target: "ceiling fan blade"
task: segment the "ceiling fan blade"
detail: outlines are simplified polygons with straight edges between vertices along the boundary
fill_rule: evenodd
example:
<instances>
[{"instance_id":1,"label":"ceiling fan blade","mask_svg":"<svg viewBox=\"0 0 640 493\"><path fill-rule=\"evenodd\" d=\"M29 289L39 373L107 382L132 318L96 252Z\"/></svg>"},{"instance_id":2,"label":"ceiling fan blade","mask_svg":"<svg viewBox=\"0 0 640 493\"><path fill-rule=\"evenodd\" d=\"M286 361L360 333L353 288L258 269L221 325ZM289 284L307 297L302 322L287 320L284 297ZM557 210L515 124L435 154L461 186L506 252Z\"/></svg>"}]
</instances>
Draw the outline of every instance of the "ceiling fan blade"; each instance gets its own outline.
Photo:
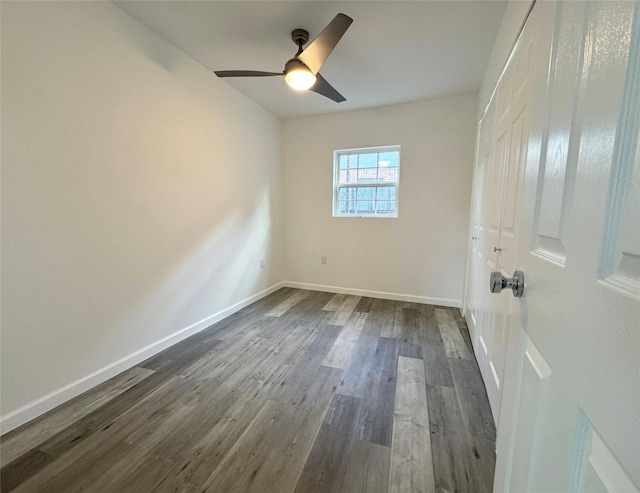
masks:
<instances>
[{"instance_id":1,"label":"ceiling fan blade","mask_svg":"<svg viewBox=\"0 0 640 493\"><path fill-rule=\"evenodd\" d=\"M266 72L259 71L239 70L227 70L223 71L213 71L219 77L259 77L278 76L282 76L284 73Z\"/></svg>"},{"instance_id":2,"label":"ceiling fan blade","mask_svg":"<svg viewBox=\"0 0 640 493\"><path fill-rule=\"evenodd\" d=\"M325 28L302 52L298 57L315 75L320 69L325 61L354 20L340 12Z\"/></svg>"},{"instance_id":3,"label":"ceiling fan blade","mask_svg":"<svg viewBox=\"0 0 640 493\"><path fill-rule=\"evenodd\" d=\"M308 90L315 92L328 98L334 101L339 103L347 100L334 88L318 73L316 76L316 83Z\"/></svg>"}]
</instances>

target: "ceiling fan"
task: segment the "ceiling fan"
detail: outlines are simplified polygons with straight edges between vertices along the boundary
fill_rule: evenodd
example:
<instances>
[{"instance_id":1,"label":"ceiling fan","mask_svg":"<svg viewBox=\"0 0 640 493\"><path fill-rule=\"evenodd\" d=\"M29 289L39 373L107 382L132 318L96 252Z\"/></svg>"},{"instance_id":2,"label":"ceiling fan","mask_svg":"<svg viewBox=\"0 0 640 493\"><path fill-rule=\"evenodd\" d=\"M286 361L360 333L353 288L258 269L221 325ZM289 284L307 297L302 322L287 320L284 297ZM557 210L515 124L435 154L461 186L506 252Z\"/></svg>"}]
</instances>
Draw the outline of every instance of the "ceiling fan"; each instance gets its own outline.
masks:
<instances>
[{"instance_id":1,"label":"ceiling fan","mask_svg":"<svg viewBox=\"0 0 640 493\"><path fill-rule=\"evenodd\" d=\"M303 29L294 29L291 35L292 39L298 46L298 50L295 56L285 63L284 72L270 72L242 70L213 71L219 77L255 77L284 76L288 85L297 90L310 90L326 97L338 103L347 100L320 75L319 70L353 21L349 16L339 13L309 45L303 49L309 38L309 33Z\"/></svg>"}]
</instances>

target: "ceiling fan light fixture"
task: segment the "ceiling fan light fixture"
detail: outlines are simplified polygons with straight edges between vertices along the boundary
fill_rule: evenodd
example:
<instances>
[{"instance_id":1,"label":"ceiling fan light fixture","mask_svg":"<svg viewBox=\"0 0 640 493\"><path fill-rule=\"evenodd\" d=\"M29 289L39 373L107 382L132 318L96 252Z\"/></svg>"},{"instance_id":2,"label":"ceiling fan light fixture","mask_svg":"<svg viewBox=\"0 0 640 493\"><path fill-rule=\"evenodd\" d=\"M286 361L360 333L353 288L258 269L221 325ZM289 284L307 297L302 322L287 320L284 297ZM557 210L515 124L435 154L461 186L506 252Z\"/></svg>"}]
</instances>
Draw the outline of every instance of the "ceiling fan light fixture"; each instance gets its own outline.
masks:
<instances>
[{"instance_id":1,"label":"ceiling fan light fixture","mask_svg":"<svg viewBox=\"0 0 640 493\"><path fill-rule=\"evenodd\" d=\"M285 80L289 86L298 91L306 90L312 87L316 82L316 75L313 74L309 68L300 61L296 59L292 59L287 64L285 68Z\"/></svg>"},{"instance_id":2,"label":"ceiling fan light fixture","mask_svg":"<svg viewBox=\"0 0 640 493\"><path fill-rule=\"evenodd\" d=\"M299 91L306 90L310 88L315 84L316 80L316 76L308 70L302 69L297 69L291 71L286 74L285 79L288 85L294 89Z\"/></svg>"}]
</instances>

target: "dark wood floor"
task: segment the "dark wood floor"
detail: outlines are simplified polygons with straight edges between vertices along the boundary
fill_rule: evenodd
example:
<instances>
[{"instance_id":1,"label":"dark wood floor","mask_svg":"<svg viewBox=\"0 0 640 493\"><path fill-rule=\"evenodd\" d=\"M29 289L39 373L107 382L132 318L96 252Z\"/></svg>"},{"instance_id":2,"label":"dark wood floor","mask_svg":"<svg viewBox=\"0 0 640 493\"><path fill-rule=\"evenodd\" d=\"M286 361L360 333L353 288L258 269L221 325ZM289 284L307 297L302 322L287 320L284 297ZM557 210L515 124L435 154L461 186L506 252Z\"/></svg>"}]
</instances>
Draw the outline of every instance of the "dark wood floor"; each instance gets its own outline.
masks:
<instances>
[{"instance_id":1,"label":"dark wood floor","mask_svg":"<svg viewBox=\"0 0 640 493\"><path fill-rule=\"evenodd\" d=\"M495 430L482 380L473 356L466 326L457 309L285 288L242 310L206 330L178 344L27 425L1 437L1 492L184 492L188 491L281 493L288 492L489 492L493 481Z\"/></svg>"}]
</instances>

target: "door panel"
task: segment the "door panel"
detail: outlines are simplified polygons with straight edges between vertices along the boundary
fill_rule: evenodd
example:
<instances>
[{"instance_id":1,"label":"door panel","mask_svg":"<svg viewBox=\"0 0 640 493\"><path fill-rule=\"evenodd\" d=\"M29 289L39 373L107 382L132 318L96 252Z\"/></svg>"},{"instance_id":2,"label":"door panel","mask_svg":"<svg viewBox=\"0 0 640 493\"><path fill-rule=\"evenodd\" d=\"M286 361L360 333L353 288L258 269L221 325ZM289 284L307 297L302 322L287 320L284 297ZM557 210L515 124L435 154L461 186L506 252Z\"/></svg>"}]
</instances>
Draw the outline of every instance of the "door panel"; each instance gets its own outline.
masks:
<instances>
[{"instance_id":1,"label":"door panel","mask_svg":"<svg viewBox=\"0 0 640 493\"><path fill-rule=\"evenodd\" d=\"M639 493L640 491L635 485L621 466L612 452L587 420L583 421L578 438L581 460L577 463L576 468L571 480L570 492L601 492L605 493L610 492Z\"/></svg>"},{"instance_id":2,"label":"door panel","mask_svg":"<svg viewBox=\"0 0 640 493\"><path fill-rule=\"evenodd\" d=\"M489 177L490 181L489 191L490 197L490 204L488 225L487 244L491 250L499 245L499 240L504 187L504 173L507 168L509 159L510 131L510 126L504 127L497 136L495 144L495 155L491 172Z\"/></svg>"},{"instance_id":3,"label":"door panel","mask_svg":"<svg viewBox=\"0 0 640 493\"><path fill-rule=\"evenodd\" d=\"M520 368L518 368L518 389L527 389L526 393L518 396L515 413L517 417L514 424L514 430L509 461L509 477L507 481L510 491L537 491L537 478L538 474L536 460L540 443L538 439L544 422L548 390L551 380L552 371L543 357L530 339L524 335L521 343Z\"/></svg>"},{"instance_id":4,"label":"door panel","mask_svg":"<svg viewBox=\"0 0 640 493\"><path fill-rule=\"evenodd\" d=\"M472 223L471 260L469 286L469 291L468 295L470 308L469 313L471 318L469 326L472 340L477 340L477 332L481 317L482 309L483 291L479 289L482 279L484 259L483 244L485 233L485 225L481 211L485 200L484 191L482 186L478 186L474 193L474 205L472 213ZM490 148L479 161L476 171L476 183L483 184L485 179L485 172L488 162L491 158Z\"/></svg>"},{"instance_id":5,"label":"door panel","mask_svg":"<svg viewBox=\"0 0 640 493\"><path fill-rule=\"evenodd\" d=\"M470 256L469 277L467 285L468 311L470 336L476 348L483 317L487 314L485 304L490 301L486 294L484 287L487 249L486 240L487 205L490 197L488 188L489 180L488 174L491 170L493 124L494 112L493 105L490 105L480 122L478 134L479 138L477 163L474 184L472 216L472 237L470 249Z\"/></svg>"},{"instance_id":6,"label":"door panel","mask_svg":"<svg viewBox=\"0 0 640 493\"><path fill-rule=\"evenodd\" d=\"M504 72L498 84L495 97L496 99L496 127L499 128L505 126L508 115L512 103L513 91L513 74L512 65L508 62L509 64L507 68Z\"/></svg>"},{"instance_id":7,"label":"door panel","mask_svg":"<svg viewBox=\"0 0 640 493\"><path fill-rule=\"evenodd\" d=\"M640 201L638 197L640 193L640 93L638 89L640 83L640 55L639 40L635 39L636 43L632 46L625 84L621 115L622 125L619 130L617 145L614 152L611 174L611 183L608 194L604 237L601 256L600 277L603 285L636 299L640 299ZM636 15L634 32L638 32L638 19Z\"/></svg>"},{"instance_id":8,"label":"door panel","mask_svg":"<svg viewBox=\"0 0 640 493\"><path fill-rule=\"evenodd\" d=\"M499 85L496 107L502 121L496 121L496 128L500 128L502 123L503 130L496 138L494 146L495 152L489 188L490 201L488 229L486 237L486 261L483 279L489 279L491 272L499 269L498 259L500 255L493 249L499 247L500 243L502 208L504 189L504 175L509 163L510 137L510 127L504 123L509 116L509 112L507 95L511 94L510 72L503 89ZM501 384L502 374L498 362L504 347L500 344L504 337L503 331L504 325L504 300L487 295L487 308L479 334L479 340L482 351L482 359L478 362L483 376L495 422L499 422L499 405L501 397Z\"/></svg>"},{"instance_id":9,"label":"door panel","mask_svg":"<svg viewBox=\"0 0 640 493\"><path fill-rule=\"evenodd\" d=\"M572 113L576 100L581 94L576 88L583 70L584 31L586 27L584 23L585 3L575 2L560 10L556 19L556 31L553 38L551 75L546 96L547 117L546 126L547 127L540 173L540 190L536 207L535 227L537 234L534 238L532 248L539 256L564 267L566 260L566 227L571 208L573 187L579 142L580 117Z\"/></svg>"},{"instance_id":10,"label":"door panel","mask_svg":"<svg viewBox=\"0 0 640 493\"><path fill-rule=\"evenodd\" d=\"M517 224L520 186L520 171L526 155L524 151L526 148L525 122L526 114L523 110L515 119L510 130L510 146L509 155L511 159L505 171L505 187L503 201L503 213L501 229L501 245L507 242L512 242L515 237Z\"/></svg>"}]
</instances>

